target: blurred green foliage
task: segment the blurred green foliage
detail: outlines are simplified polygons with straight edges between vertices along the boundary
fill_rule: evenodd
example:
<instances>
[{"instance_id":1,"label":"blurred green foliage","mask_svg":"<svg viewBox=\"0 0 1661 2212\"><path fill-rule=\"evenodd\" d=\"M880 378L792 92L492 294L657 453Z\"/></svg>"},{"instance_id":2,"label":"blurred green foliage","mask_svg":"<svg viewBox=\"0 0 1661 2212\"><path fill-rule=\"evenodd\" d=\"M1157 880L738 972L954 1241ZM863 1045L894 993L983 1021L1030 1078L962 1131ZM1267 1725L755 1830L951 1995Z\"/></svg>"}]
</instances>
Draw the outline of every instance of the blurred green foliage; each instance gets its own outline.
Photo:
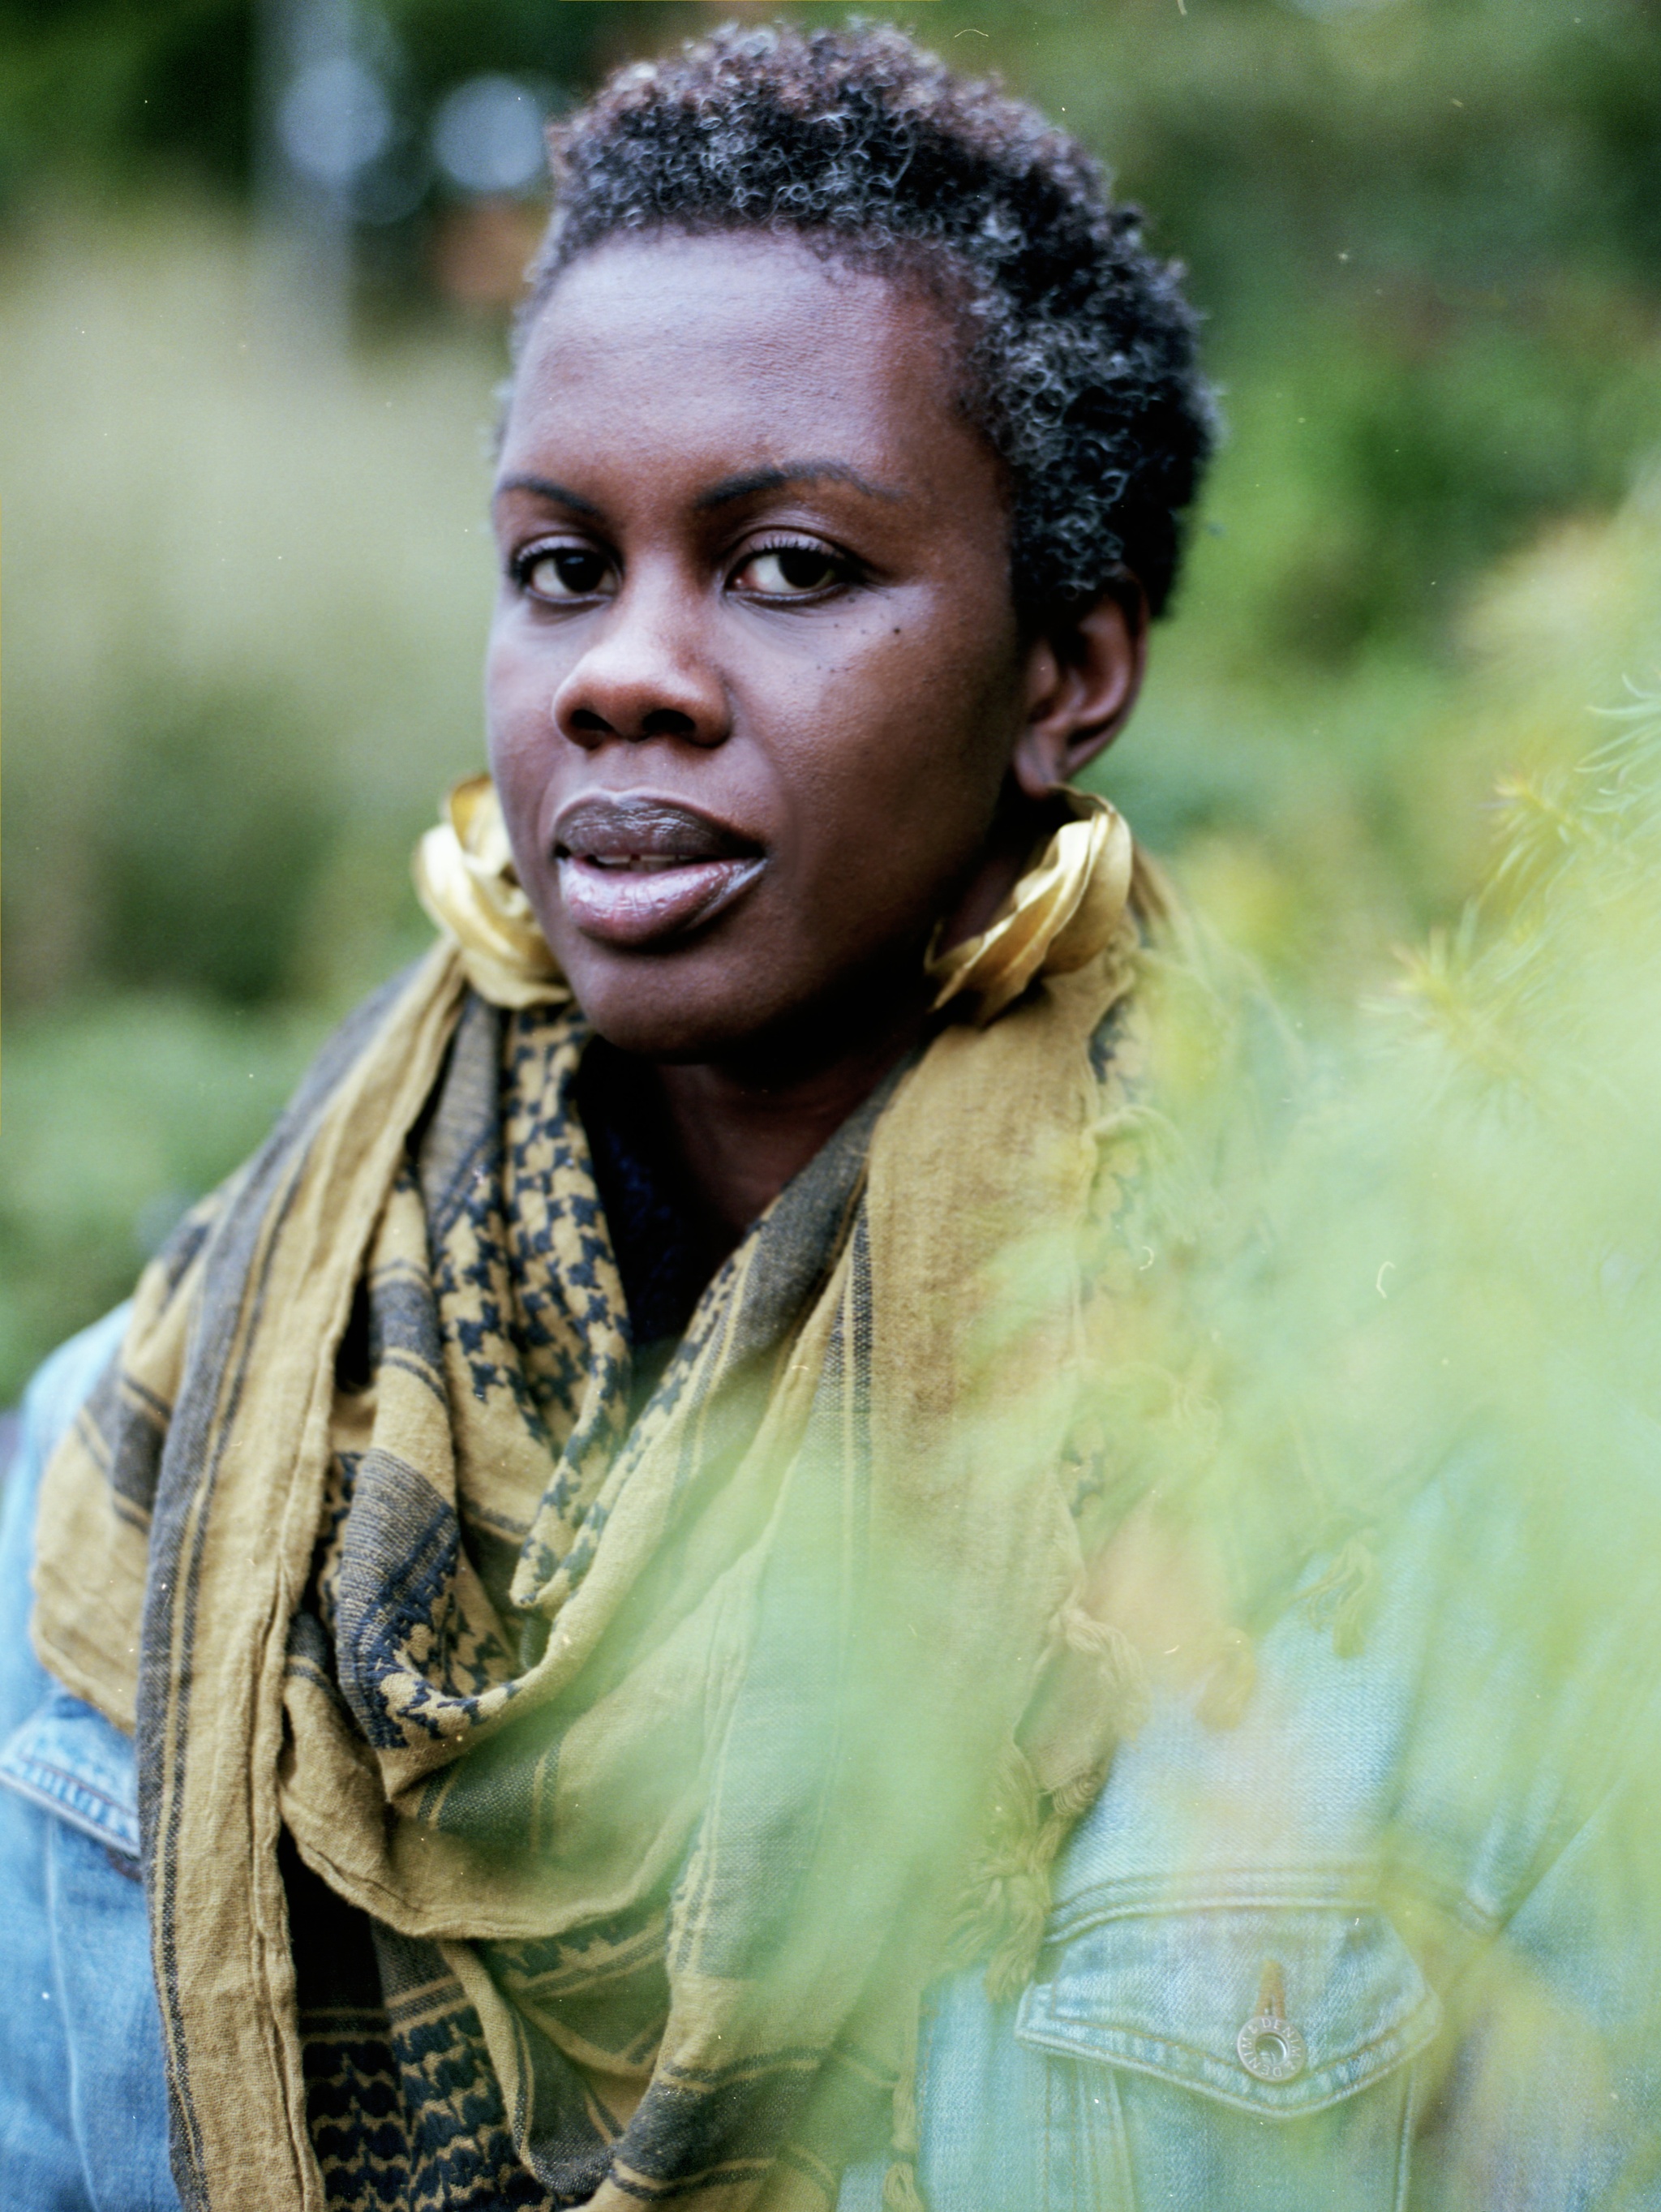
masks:
<instances>
[{"instance_id":1,"label":"blurred green foliage","mask_svg":"<svg viewBox=\"0 0 1661 2212\"><path fill-rule=\"evenodd\" d=\"M9 1019L4 1065L4 1176L0 1187L0 1233L5 1261L0 1280L0 1341L13 1394L41 1348L127 1296L139 1267L173 1227L195 1194L259 1144L318 1040L318 1016L307 1008L246 1012L176 991L153 990L84 996Z\"/></svg>"},{"instance_id":2,"label":"blurred green foliage","mask_svg":"<svg viewBox=\"0 0 1661 2212\"><path fill-rule=\"evenodd\" d=\"M257 88L263 58L286 0L0 0L0 189L25 192L45 173L69 172L130 185L163 170L237 195L246 191L258 163ZM482 70L533 71L573 87L588 81L616 51L611 7L549 5L546 0L396 0L364 17L369 37L386 55L404 108L421 111L450 84Z\"/></svg>"},{"instance_id":3,"label":"blurred green foliage","mask_svg":"<svg viewBox=\"0 0 1661 2212\"><path fill-rule=\"evenodd\" d=\"M441 788L482 758L476 672L492 581L482 520L502 323L446 301L433 256L465 197L435 179L392 223L360 227L358 337L349 356L310 341L258 248L255 100L267 18L245 0L0 0L0 462L7 529L4 1121L0 1128L0 1401L52 1340L120 1292L170 1208L235 1164L329 1020L424 939L404 858ZM1500 769L1584 749L1588 709L1661 670L1661 557L1648 470L1661 445L1661 8L1642 0L990 0L917 11L922 33L963 66L996 66L1097 147L1191 271L1229 427L1174 620L1161 634L1143 707L1100 778L1219 924L1312 1019L1391 973L1392 947L1454 915L1479 873ZM512 70L577 93L610 62L729 11L591 0L390 0L368 22L409 146L446 90L481 70Z\"/></svg>"}]
</instances>

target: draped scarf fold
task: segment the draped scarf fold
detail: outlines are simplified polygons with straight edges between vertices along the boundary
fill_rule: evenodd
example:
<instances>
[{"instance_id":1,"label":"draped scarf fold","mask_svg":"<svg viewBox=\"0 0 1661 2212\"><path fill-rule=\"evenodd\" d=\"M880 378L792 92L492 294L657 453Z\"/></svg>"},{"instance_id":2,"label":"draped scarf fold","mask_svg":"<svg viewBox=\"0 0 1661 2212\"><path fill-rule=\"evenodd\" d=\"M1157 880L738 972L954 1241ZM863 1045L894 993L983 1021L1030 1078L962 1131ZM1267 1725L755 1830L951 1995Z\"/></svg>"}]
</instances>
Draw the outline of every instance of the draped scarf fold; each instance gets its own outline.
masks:
<instances>
[{"instance_id":1,"label":"draped scarf fold","mask_svg":"<svg viewBox=\"0 0 1661 2212\"><path fill-rule=\"evenodd\" d=\"M573 1005L489 1006L443 947L341 1032L259 1155L184 1226L142 1280L124 1347L47 1471L38 1543L36 1647L60 1680L137 1734L142 1839L181 2197L196 2209L677 2203L690 2212L824 2212L846 2159L886 2133L924 1988L1018 1784L1075 1810L1100 1780L1121 1692L1110 1640L1076 1627L1083 1561L1064 1475L1083 1324L1073 1230L1112 1211L1127 1162L1115 1135L1137 1046L1127 1011L1138 939L1127 917L1103 953L1036 984L987 1028L951 1024L791 1182L711 1282L669 1367L640 1405L625 1303L573 1087L588 1032Z\"/></svg>"}]
</instances>

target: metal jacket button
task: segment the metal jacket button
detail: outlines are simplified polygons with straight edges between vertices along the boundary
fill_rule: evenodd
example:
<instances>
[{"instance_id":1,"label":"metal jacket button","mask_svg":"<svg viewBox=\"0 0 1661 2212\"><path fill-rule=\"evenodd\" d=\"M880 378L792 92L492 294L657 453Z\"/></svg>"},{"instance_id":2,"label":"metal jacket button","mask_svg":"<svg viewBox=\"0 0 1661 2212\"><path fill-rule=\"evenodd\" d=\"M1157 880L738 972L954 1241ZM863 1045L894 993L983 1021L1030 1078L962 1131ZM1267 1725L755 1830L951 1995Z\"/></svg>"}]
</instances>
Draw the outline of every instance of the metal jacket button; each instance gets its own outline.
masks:
<instances>
[{"instance_id":1,"label":"metal jacket button","mask_svg":"<svg viewBox=\"0 0 1661 2212\"><path fill-rule=\"evenodd\" d=\"M1264 1965L1255 2014L1246 2021L1238 2033L1236 2048L1242 2067L1255 2078L1268 2083L1282 2083L1296 2078L1306 2066L1307 2052L1303 2033L1287 2019L1282 1973L1278 1963L1271 1960Z\"/></svg>"}]
</instances>

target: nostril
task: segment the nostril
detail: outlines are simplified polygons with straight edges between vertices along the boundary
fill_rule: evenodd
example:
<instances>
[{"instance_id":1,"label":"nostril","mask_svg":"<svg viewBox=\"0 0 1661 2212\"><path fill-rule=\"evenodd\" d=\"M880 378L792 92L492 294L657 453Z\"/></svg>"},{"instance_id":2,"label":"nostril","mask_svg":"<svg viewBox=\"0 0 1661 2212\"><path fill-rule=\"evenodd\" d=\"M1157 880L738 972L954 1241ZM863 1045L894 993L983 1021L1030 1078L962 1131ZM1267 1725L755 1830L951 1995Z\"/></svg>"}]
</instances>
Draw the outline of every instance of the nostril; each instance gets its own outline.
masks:
<instances>
[{"instance_id":1,"label":"nostril","mask_svg":"<svg viewBox=\"0 0 1661 2212\"><path fill-rule=\"evenodd\" d=\"M640 720L640 733L642 738L659 737L693 738L696 733L696 726L692 718L681 711L664 708L651 710Z\"/></svg>"},{"instance_id":2,"label":"nostril","mask_svg":"<svg viewBox=\"0 0 1661 2212\"><path fill-rule=\"evenodd\" d=\"M658 738L675 738L696 741L699 727L692 716L670 708L652 708L636 720L621 716L615 723L591 708L579 707L570 711L566 726L570 735L579 741L591 738L598 741L621 738L627 741L640 742Z\"/></svg>"}]
</instances>

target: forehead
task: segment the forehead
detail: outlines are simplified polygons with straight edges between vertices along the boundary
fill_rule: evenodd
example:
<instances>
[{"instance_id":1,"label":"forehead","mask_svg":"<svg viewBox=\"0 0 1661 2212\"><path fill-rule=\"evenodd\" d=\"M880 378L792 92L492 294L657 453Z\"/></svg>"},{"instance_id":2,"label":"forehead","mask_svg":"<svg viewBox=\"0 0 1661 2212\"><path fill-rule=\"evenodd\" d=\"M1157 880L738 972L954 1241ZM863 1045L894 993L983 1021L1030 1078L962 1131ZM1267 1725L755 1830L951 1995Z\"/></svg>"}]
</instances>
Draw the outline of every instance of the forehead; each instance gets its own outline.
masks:
<instances>
[{"instance_id":1,"label":"forehead","mask_svg":"<svg viewBox=\"0 0 1661 2212\"><path fill-rule=\"evenodd\" d=\"M917 286L821 257L795 240L751 234L688 237L661 234L643 240L609 241L565 271L531 330L518 367L504 442L503 470L528 465L549 444L631 459L644 471L777 460L800 452L855 451L864 468L916 483L963 466L966 446L991 457L957 408L955 348L946 311Z\"/></svg>"}]
</instances>

